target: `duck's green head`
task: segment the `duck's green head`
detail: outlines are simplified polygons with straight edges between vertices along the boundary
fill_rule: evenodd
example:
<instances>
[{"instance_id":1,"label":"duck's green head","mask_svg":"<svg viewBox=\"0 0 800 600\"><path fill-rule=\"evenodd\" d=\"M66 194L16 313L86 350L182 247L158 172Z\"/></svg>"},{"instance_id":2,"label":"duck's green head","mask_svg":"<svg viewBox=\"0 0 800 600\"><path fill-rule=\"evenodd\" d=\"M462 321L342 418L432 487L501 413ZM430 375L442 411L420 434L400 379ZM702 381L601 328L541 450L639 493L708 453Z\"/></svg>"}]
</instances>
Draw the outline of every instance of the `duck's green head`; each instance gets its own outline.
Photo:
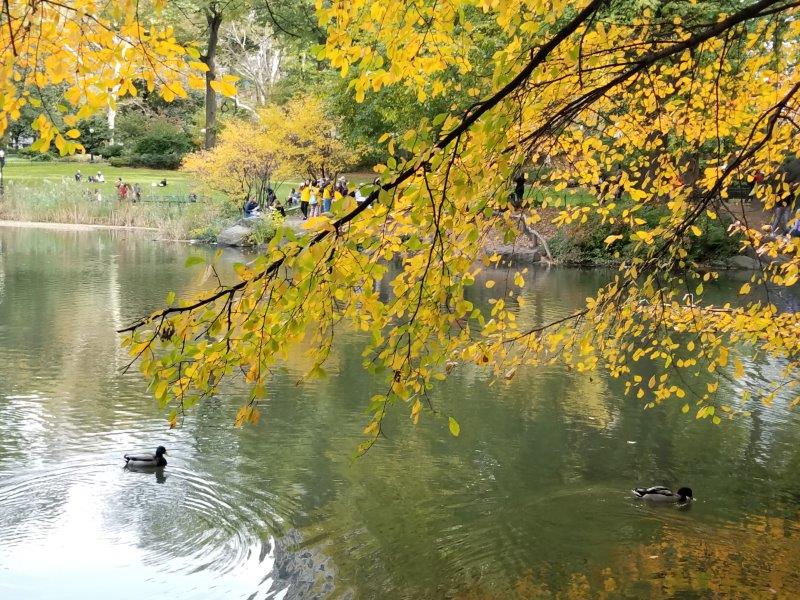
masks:
<instances>
[{"instance_id":1,"label":"duck's green head","mask_svg":"<svg viewBox=\"0 0 800 600\"><path fill-rule=\"evenodd\" d=\"M166 447L162 446L158 446L155 453L156 457L159 457L167 453Z\"/></svg>"},{"instance_id":2,"label":"duck's green head","mask_svg":"<svg viewBox=\"0 0 800 600\"><path fill-rule=\"evenodd\" d=\"M683 487L679 489L678 488L677 492L680 497L681 501L685 501L689 499L693 499L693 493L691 489L687 487Z\"/></svg>"}]
</instances>

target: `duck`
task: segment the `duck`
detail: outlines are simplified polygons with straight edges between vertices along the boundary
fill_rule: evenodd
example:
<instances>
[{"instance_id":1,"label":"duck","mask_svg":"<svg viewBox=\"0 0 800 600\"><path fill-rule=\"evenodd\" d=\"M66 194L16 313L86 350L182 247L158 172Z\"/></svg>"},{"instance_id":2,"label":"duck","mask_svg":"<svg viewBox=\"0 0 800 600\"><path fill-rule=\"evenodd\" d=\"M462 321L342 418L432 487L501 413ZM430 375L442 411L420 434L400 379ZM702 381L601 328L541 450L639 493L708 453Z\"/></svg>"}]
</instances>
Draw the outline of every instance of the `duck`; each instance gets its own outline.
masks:
<instances>
[{"instance_id":1,"label":"duck","mask_svg":"<svg viewBox=\"0 0 800 600\"><path fill-rule=\"evenodd\" d=\"M164 446L158 446L154 454L127 455L127 454L123 455L126 462L126 466L141 467L163 467L167 465L167 461L163 456L168 452Z\"/></svg>"},{"instance_id":2,"label":"duck","mask_svg":"<svg viewBox=\"0 0 800 600\"><path fill-rule=\"evenodd\" d=\"M675 492L668 488L663 486L656 486L647 488L636 488L632 490L636 498L654 502L669 503L684 503L694 499L691 488L685 487L681 487Z\"/></svg>"}]
</instances>

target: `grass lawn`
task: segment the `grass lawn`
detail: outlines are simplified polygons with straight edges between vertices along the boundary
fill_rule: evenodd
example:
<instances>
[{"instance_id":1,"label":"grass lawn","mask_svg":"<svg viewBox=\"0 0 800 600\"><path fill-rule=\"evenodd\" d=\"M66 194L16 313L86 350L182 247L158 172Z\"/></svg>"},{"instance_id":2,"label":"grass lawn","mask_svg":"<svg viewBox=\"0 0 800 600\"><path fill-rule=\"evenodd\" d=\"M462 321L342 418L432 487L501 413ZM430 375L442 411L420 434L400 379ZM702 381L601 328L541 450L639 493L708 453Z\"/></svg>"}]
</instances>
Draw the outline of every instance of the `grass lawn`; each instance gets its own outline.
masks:
<instances>
[{"instance_id":1,"label":"grass lawn","mask_svg":"<svg viewBox=\"0 0 800 600\"><path fill-rule=\"evenodd\" d=\"M138 184L142 187L143 198L155 200L166 197L186 198L191 191L191 174L178 171L123 167L112 167L107 162L33 161L13 157L8 159L4 171L5 185L29 187L40 193L49 187L54 189L67 184L74 184L74 174L80 169L84 179L76 189L91 191L99 189L105 201L117 198L115 184L119 176L127 183ZM583 188L572 188L557 192L547 188L526 186L526 195L539 203L546 197L551 205L557 198L562 206L591 204L595 199L593 192ZM285 200L292 188L299 188L302 179L298 177L285 181L274 182L274 189L279 199ZM351 188L372 182L375 173L362 172L345 175ZM88 174L95 174L99 169L107 180L104 184L87 183ZM168 184L165 188L153 185L166 178ZM245 199L231 198L236 201Z\"/></svg>"},{"instance_id":2,"label":"grass lawn","mask_svg":"<svg viewBox=\"0 0 800 600\"><path fill-rule=\"evenodd\" d=\"M190 183L191 175L180 171L148 169L144 168L114 167L105 162L49 161L34 161L12 157L7 160L4 172L5 185L12 185L42 188L74 182L74 174L80 170L84 178L80 185L91 191L99 189L104 199L116 199L115 183L119 176L126 183L141 185L144 199L177 196L184 198L190 193ZM276 182L275 189L278 198L285 200L292 188L299 188L302 179L298 177L294 180ZM356 173L346 176L351 185L371 182L375 175L370 173ZM87 183L87 179L90 174L96 174L98 170L102 172L106 180L103 184ZM153 186L165 178L168 185L163 187Z\"/></svg>"},{"instance_id":3,"label":"grass lawn","mask_svg":"<svg viewBox=\"0 0 800 600\"><path fill-rule=\"evenodd\" d=\"M201 194L198 203L166 202L162 200L185 200L192 189L191 183L192 175L178 171L112 167L107 162L34 161L12 157L7 162L3 172L4 177L5 197L0 203L0 219L23 221L153 227L157 228L168 238L183 239L199 229L217 229L241 216L236 208L245 199L233 197L234 207L223 202L214 202ZM143 203L118 202L115 184L119 176L126 183L139 184L142 190ZM299 176L296 181L275 182L274 187L279 199L285 200L293 187L299 188ZM347 176L352 185L371 181L373 176L367 172ZM88 174L96 174L99 169L107 180L101 184L87 182ZM76 183L74 176L79 169L84 179ZM102 202L95 202L95 190L100 190ZM156 186L163 179L167 180L167 187Z\"/></svg>"},{"instance_id":4,"label":"grass lawn","mask_svg":"<svg viewBox=\"0 0 800 600\"><path fill-rule=\"evenodd\" d=\"M3 172L5 184L11 186L24 186L40 189L65 183L74 183L74 175L79 169L83 176L82 186L91 191L99 189L104 199L116 199L115 183L119 176L127 183L140 185L144 199L171 196L185 197L189 194L188 176L183 172L137 168L113 167L104 162L94 162L31 161L23 159L9 158ZM102 172L106 180L103 184L88 183L87 179L90 174L96 174L98 170ZM154 185L163 179L167 179L167 186L162 188Z\"/></svg>"}]
</instances>

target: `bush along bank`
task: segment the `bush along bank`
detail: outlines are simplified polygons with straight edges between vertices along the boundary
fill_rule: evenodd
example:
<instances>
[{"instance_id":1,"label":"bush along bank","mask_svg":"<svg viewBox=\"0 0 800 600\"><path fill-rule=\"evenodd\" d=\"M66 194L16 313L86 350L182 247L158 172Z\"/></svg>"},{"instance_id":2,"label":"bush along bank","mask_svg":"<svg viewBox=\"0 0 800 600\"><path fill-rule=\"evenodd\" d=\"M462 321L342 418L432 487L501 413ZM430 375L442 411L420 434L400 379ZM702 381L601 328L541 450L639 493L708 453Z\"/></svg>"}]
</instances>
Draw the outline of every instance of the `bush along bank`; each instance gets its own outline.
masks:
<instances>
[{"instance_id":1,"label":"bush along bank","mask_svg":"<svg viewBox=\"0 0 800 600\"><path fill-rule=\"evenodd\" d=\"M633 258L636 242L630 239L631 228L619 220L612 223L602 221L597 215L591 214L584 223L575 223L559 229L549 238L549 246L555 263L576 266L614 266ZM728 218L709 219L704 213L695 223L701 230L701 236L687 236L686 241L687 258L697 263L724 267L728 265L728 261L739 254L740 240L727 232L732 220ZM651 226L657 225L663 214L662 210L654 208L637 214ZM620 236L608 245L605 240L611 236Z\"/></svg>"},{"instance_id":2,"label":"bush along bank","mask_svg":"<svg viewBox=\"0 0 800 600\"><path fill-rule=\"evenodd\" d=\"M204 231L202 237L198 237L195 241L216 243L220 245L242 247L255 247L264 245L272 239L285 222L285 218L279 213L275 211L266 211L257 218L247 219L239 219L232 222L228 221L212 238L213 231L209 230Z\"/></svg>"}]
</instances>

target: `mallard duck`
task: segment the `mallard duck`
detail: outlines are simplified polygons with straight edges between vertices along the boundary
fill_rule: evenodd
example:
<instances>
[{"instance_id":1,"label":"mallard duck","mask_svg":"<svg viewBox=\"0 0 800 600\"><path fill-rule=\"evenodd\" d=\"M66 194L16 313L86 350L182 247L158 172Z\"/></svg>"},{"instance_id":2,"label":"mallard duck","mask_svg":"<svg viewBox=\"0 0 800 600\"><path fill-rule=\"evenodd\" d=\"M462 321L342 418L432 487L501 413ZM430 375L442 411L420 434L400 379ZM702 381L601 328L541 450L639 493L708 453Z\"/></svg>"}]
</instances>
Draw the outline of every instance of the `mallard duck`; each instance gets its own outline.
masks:
<instances>
[{"instance_id":1,"label":"mallard duck","mask_svg":"<svg viewBox=\"0 0 800 600\"><path fill-rule=\"evenodd\" d=\"M637 488L632 491L637 498L655 502L685 503L689 500L693 500L693 494L691 489L687 487L681 487L675 492L664 486L656 486L648 488Z\"/></svg>"},{"instance_id":2,"label":"mallard duck","mask_svg":"<svg viewBox=\"0 0 800 600\"><path fill-rule=\"evenodd\" d=\"M128 455L129 454L124 455L126 466L141 467L162 467L167 465L167 462L164 456L167 452L165 447L159 445L154 454Z\"/></svg>"}]
</instances>

